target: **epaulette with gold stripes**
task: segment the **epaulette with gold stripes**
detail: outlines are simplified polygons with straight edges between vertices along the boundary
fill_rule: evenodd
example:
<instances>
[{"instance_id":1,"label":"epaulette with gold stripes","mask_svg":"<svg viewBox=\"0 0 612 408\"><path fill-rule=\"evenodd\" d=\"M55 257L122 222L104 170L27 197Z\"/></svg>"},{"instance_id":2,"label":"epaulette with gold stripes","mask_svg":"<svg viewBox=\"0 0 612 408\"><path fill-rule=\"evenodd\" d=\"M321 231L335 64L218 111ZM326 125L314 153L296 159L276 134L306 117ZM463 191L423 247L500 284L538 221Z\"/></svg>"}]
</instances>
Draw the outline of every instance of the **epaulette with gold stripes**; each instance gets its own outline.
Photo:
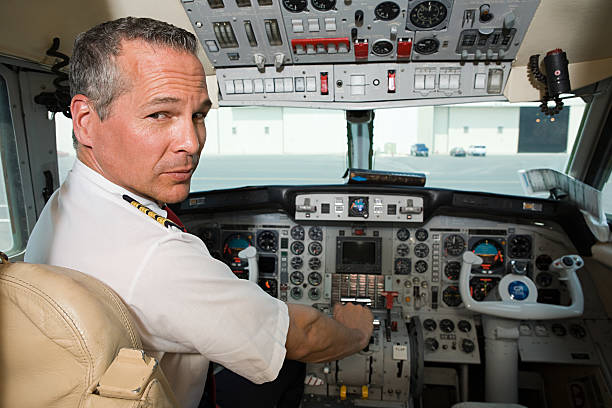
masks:
<instances>
[{"instance_id":1,"label":"epaulette with gold stripes","mask_svg":"<svg viewBox=\"0 0 612 408\"><path fill-rule=\"evenodd\" d=\"M132 198L125 194L121 197L126 201L143 213L162 225L167 228L171 226L175 227L181 231L181 227L172 221L167 218L161 216Z\"/></svg>"}]
</instances>

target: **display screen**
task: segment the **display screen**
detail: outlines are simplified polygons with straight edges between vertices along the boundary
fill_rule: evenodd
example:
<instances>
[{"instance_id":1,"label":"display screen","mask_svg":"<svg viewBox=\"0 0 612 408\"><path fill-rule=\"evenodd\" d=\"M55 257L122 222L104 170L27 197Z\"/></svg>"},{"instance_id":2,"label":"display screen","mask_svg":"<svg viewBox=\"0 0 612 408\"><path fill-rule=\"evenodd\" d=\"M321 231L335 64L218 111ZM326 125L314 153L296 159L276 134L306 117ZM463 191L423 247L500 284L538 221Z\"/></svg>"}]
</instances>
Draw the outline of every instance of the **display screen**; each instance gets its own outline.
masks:
<instances>
[{"instance_id":1,"label":"display screen","mask_svg":"<svg viewBox=\"0 0 612 408\"><path fill-rule=\"evenodd\" d=\"M369 241L345 241L342 245L342 264L346 265L350 264L357 265L374 265L376 262L376 243Z\"/></svg>"},{"instance_id":2,"label":"display screen","mask_svg":"<svg viewBox=\"0 0 612 408\"><path fill-rule=\"evenodd\" d=\"M260 273L275 273L276 271L276 257L272 256L259 256L258 263L258 268Z\"/></svg>"}]
</instances>

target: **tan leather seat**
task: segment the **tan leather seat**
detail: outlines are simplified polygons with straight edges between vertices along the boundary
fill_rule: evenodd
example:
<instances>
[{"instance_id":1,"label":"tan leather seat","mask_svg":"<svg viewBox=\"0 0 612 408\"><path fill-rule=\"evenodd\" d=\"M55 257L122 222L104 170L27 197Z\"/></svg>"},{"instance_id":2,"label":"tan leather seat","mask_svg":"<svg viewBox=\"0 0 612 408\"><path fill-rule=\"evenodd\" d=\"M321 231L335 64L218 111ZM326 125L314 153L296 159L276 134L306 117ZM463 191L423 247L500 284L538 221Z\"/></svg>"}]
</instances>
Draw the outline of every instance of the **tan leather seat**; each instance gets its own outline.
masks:
<instances>
[{"instance_id":1,"label":"tan leather seat","mask_svg":"<svg viewBox=\"0 0 612 408\"><path fill-rule=\"evenodd\" d=\"M55 407L86 407L90 408L111 407L169 407L176 408L178 405L157 362L145 355L131 316L119 297L108 287L92 277L70 269L23 263L9 263L7 258L0 265L0 407Z\"/></svg>"}]
</instances>

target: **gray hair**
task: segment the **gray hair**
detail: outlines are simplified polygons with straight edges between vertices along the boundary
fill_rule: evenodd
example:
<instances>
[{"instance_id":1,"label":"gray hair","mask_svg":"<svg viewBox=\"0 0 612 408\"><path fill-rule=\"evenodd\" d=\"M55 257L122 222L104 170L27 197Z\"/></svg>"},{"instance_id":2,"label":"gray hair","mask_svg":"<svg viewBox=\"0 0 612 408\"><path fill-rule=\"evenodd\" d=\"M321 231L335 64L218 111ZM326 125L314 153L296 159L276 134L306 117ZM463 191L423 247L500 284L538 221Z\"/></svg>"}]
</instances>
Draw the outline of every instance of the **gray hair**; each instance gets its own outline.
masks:
<instances>
[{"instance_id":1,"label":"gray hair","mask_svg":"<svg viewBox=\"0 0 612 408\"><path fill-rule=\"evenodd\" d=\"M113 100L128 88L129 84L126 84L116 63L116 58L121 52L121 40L141 40L153 45L169 47L178 51L182 51L196 55L196 38L192 33L168 23L148 18L125 17L100 24L81 34L76 37L73 53L70 64L70 87L71 97L78 94L82 94L88 97L93 103L93 107L102 121L108 117Z\"/></svg>"}]
</instances>

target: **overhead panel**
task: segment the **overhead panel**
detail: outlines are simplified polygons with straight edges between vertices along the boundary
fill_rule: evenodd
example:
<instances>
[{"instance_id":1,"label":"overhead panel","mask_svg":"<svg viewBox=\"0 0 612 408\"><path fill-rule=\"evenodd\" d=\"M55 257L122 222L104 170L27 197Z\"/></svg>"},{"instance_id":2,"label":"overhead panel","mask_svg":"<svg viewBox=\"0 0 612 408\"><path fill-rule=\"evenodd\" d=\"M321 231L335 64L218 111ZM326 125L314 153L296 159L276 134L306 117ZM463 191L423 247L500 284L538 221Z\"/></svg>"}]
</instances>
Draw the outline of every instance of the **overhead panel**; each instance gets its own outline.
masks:
<instances>
[{"instance_id":1,"label":"overhead panel","mask_svg":"<svg viewBox=\"0 0 612 408\"><path fill-rule=\"evenodd\" d=\"M272 105L304 103L314 106L328 106L337 108L346 103L374 106L405 101L457 99L495 97L503 98L502 93L510 71L510 67L540 1L511 0L490 2L471 0L413 0L372 2L367 0L183 0L182 4L210 60L216 68L222 106L250 102Z\"/></svg>"}]
</instances>

